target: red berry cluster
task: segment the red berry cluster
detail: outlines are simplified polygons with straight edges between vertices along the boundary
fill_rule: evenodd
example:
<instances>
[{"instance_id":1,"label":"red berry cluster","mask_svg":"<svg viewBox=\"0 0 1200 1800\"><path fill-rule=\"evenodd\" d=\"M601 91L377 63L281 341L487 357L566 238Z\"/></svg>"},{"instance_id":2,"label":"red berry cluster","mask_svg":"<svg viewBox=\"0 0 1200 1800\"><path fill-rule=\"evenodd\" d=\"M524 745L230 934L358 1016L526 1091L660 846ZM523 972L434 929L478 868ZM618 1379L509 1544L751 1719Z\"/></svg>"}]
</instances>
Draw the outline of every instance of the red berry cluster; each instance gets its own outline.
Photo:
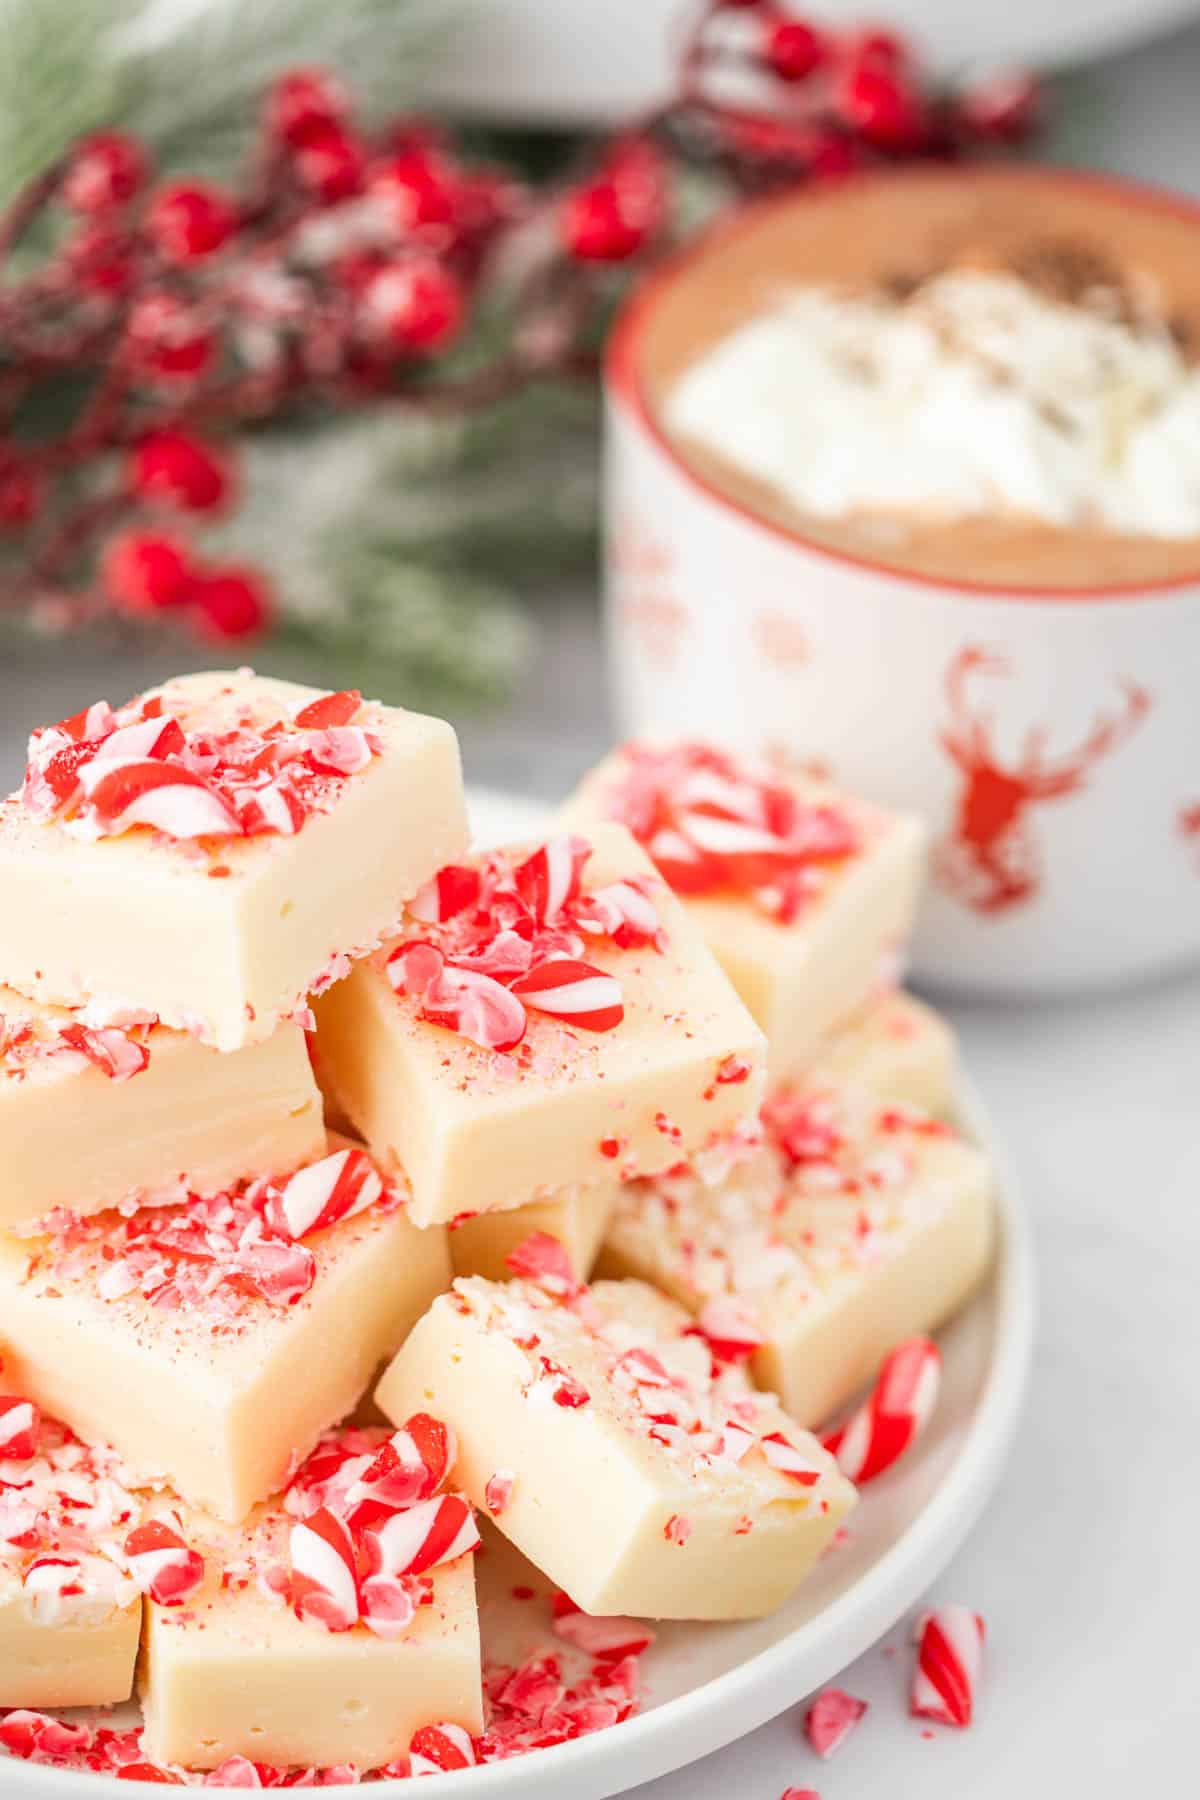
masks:
<instances>
[{"instance_id":1,"label":"red berry cluster","mask_svg":"<svg viewBox=\"0 0 1200 1800\"><path fill-rule=\"evenodd\" d=\"M721 153L747 184L757 175L826 177L844 174L873 161L926 156L951 156L993 145L1011 145L1023 141L1036 126L1040 104L1039 84L1025 72L1006 72L955 94L936 93L909 46L897 34L881 29L834 31L780 8L770 0L710 0L687 55L687 95L701 110ZM711 99L715 78L729 63L756 71L769 85L764 106L724 105ZM731 31L725 20L729 14L742 15Z\"/></svg>"}]
</instances>

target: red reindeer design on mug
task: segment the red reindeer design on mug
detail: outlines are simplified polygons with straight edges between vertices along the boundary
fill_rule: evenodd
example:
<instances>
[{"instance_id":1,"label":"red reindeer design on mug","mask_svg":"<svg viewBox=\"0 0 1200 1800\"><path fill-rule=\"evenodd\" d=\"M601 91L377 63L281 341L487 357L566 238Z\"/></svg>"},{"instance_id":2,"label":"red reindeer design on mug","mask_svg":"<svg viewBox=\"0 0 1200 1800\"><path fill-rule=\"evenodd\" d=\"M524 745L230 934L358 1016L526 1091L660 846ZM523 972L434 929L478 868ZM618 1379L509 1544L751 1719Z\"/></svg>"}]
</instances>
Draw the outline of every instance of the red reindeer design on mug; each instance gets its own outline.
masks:
<instances>
[{"instance_id":1,"label":"red reindeer design on mug","mask_svg":"<svg viewBox=\"0 0 1200 1800\"><path fill-rule=\"evenodd\" d=\"M1122 683L1125 701L1120 713L1098 715L1092 730L1074 750L1054 756L1047 751L1047 727L1031 728L1016 763L1006 766L993 745L989 716L972 710L967 687L972 676L1008 674L1006 660L979 646L967 645L951 661L945 683L950 712L950 726L939 735L941 743L964 778L951 828L935 855L934 876L945 890L980 914L997 914L1029 902L1040 890L1042 875L1030 815L1034 806L1081 792L1094 765L1117 750L1144 719L1151 705L1150 694L1130 679Z\"/></svg>"}]
</instances>

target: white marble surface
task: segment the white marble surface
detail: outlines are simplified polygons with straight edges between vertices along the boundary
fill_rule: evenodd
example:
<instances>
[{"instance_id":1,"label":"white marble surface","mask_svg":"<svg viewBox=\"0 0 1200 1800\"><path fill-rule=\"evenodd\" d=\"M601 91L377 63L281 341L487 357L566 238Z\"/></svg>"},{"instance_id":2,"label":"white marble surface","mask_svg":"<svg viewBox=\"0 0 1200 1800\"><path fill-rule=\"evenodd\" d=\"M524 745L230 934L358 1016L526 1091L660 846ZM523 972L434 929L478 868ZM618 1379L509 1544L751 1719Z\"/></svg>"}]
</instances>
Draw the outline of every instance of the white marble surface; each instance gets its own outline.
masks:
<instances>
[{"instance_id":1,"label":"white marble surface","mask_svg":"<svg viewBox=\"0 0 1200 1800\"><path fill-rule=\"evenodd\" d=\"M859 1730L827 1765L803 1741L801 1705L721 1754L637 1791L640 1800L777 1800L788 1785L816 1788L823 1800L1121 1800L1135 1793L1166 1800L1196 1793L1196 1719L1200 1666L1196 1604L1200 1467L1194 1396L1200 1339L1200 982L1193 978L1150 989L1042 1009L952 1005L969 1066L1009 1147L1034 1217L1039 1256L1040 1327L1030 1405L1006 1481L934 1596L968 1604L985 1615L990 1637L978 1720L966 1733L937 1728L929 1739L906 1710L910 1652L900 1631L845 1671L840 1684L871 1703Z\"/></svg>"}]
</instances>

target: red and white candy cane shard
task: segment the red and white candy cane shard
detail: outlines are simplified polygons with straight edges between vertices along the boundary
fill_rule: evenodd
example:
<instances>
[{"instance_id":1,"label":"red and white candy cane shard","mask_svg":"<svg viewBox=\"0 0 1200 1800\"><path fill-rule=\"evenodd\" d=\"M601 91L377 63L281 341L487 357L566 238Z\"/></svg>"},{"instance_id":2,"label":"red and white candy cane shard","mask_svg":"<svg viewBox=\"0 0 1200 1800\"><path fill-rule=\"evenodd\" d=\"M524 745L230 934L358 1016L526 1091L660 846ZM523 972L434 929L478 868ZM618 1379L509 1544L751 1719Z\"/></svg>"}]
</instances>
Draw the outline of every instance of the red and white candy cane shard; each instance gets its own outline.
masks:
<instances>
[{"instance_id":1,"label":"red and white candy cane shard","mask_svg":"<svg viewBox=\"0 0 1200 1800\"><path fill-rule=\"evenodd\" d=\"M591 846L582 837L558 836L539 847L514 872L515 886L539 925L553 923L570 903L577 899L581 891L583 870L591 854Z\"/></svg>"},{"instance_id":2,"label":"red and white candy cane shard","mask_svg":"<svg viewBox=\"0 0 1200 1800\"><path fill-rule=\"evenodd\" d=\"M301 707L294 717L294 724L301 729L324 730L347 725L354 719L362 704L362 694L354 689L327 693Z\"/></svg>"},{"instance_id":3,"label":"red and white candy cane shard","mask_svg":"<svg viewBox=\"0 0 1200 1800\"><path fill-rule=\"evenodd\" d=\"M732 1297L717 1296L706 1303L696 1320L697 1329L707 1341L714 1356L723 1362L740 1362L748 1360L765 1342L762 1331L745 1306Z\"/></svg>"},{"instance_id":4,"label":"red and white candy cane shard","mask_svg":"<svg viewBox=\"0 0 1200 1800\"><path fill-rule=\"evenodd\" d=\"M480 1541L472 1508L463 1497L453 1494L430 1498L364 1529L361 1542L369 1574L379 1573L395 1577L414 1575L449 1562L475 1549Z\"/></svg>"},{"instance_id":5,"label":"red and white candy cane shard","mask_svg":"<svg viewBox=\"0 0 1200 1800\"><path fill-rule=\"evenodd\" d=\"M515 1472L509 1469L498 1469L490 1476L484 1489L484 1504L490 1516L497 1517L506 1511L510 1502L515 1483Z\"/></svg>"},{"instance_id":6,"label":"red and white candy cane shard","mask_svg":"<svg viewBox=\"0 0 1200 1800\"><path fill-rule=\"evenodd\" d=\"M735 1463L740 1463L757 1441L753 1432L734 1420L727 1420L721 1429L720 1454Z\"/></svg>"},{"instance_id":7,"label":"red and white candy cane shard","mask_svg":"<svg viewBox=\"0 0 1200 1800\"><path fill-rule=\"evenodd\" d=\"M505 1256L506 1267L519 1277L525 1278L552 1295L565 1298L575 1294L581 1285L573 1269L568 1253L560 1240L549 1233L537 1231L532 1233Z\"/></svg>"},{"instance_id":8,"label":"red and white candy cane shard","mask_svg":"<svg viewBox=\"0 0 1200 1800\"><path fill-rule=\"evenodd\" d=\"M584 930L598 928L620 948L636 948L654 942L661 924L653 901L633 882L621 881L598 888L583 896L574 910L576 921Z\"/></svg>"},{"instance_id":9,"label":"red and white candy cane shard","mask_svg":"<svg viewBox=\"0 0 1200 1800\"><path fill-rule=\"evenodd\" d=\"M416 942L398 946L387 959L387 974L394 990L414 997L428 1021L455 1031L484 1048L505 1051L514 1048L524 1038L527 1020L524 1006L504 985L486 974L447 964L440 950L428 943Z\"/></svg>"},{"instance_id":10,"label":"red and white candy cane shard","mask_svg":"<svg viewBox=\"0 0 1200 1800\"><path fill-rule=\"evenodd\" d=\"M37 1455L40 1430L40 1413L33 1403L23 1398L0 1396L0 1462L29 1463Z\"/></svg>"},{"instance_id":11,"label":"red and white candy cane shard","mask_svg":"<svg viewBox=\"0 0 1200 1800\"><path fill-rule=\"evenodd\" d=\"M812 1487L820 1480L821 1471L813 1467L811 1461L779 1431L763 1435L760 1441L761 1452L769 1465L801 1486Z\"/></svg>"},{"instance_id":12,"label":"red and white candy cane shard","mask_svg":"<svg viewBox=\"0 0 1200 1800\"><path fill-rule=\"evenodd\" d=\"M115 1027L86 1027L78 1022L62 1027L59 1036L63 1043L87 1057L89 1061L110 1079L118 1082L130 1079L146 1069L150 1060L147 1048L129 1036L127 1032Z\"/></svg>"},{"instance_id":13,"label":"red and white candy cane shard","mask_svg":"<svg viewBox=\"0 0 1200 1800\"><path fill-rule=\"evenodd\" d=\"M200 777L178 764L147 760L111 767L103 763L93 764L81 771L81 778L100 823L110 828L119 825L122 830L141 824L173 838L186 839L209 836L241 836L241 824L223 799Z\"/></svg>"},{"instance_id":14,"label":"red and white candy cane shard","mask_svg":"<svg viewBox=\"0 0 1200 1800\"><path fill-rule=\"evenodd\" d=\"M203 1557L189 1547L179 1532L162 1521L151 1521L134 1529L126 1539L124 1549L131 1575L139 1590L160 1606L171 1607L182 1604L198 1591L204 1580L205 1564Z\"/></svg>"},{"instance_id":15,"label":"red and white candy cane shard","mask_svg":"<svg viewBox=\"0 0 1200 1800\"><path fill-rule=\"evenodd\" d=\"M348 1491L345 1504L351 1509L366 1504L393 1509L409 1506L434 1494L446 1477L456 1458L456 1446L453 1434L445 1424L425 1413L416 1413L384 1443L370 1465Z\"/></svg>"},{"instance_id":16,"label":"red and white candy cane shard","mask_svg":"<svg viewBox=\"0 0 1200 1800\"><path fill-rule=\"evenodd\" d=\"M80 1724L70 1724L44 1713L28 1709L14 1709L0 1719L0 1744L13 1755L23 1758L38 1756L49 1758L63 1757L88 1748L93 1740L89 1728Z\"/></svg>"},{"instance_id":17,"label":"red and white candy cane shard","mask_svg":"<svg viewBox=\"0 0 1200 1800\"><path fill-rule=\"evenodd\" d=\"M907 1450L932 1415L940 1384L941 1358L937 1346L929 1338L915 1337L899 1345L885 1361L873 1391L844 1427L825 1438L825 1446L836 1458L844 1474L860 1485L881 1475Z\"/></svg>"},{"instance_id":18,"label":"red and white candy cane shard","mask_svg":"<svg viewBox=\"0 0 1200 1800\"><path fill-rule=\"evenodd\" d=\"M416 1605L409 1587L404 1580L381 1574L369 1578L362 1583L360 1590L361 1620L374 1635L386 1640L393 1640L405 1634L416 1614Z\"/></svg>"},{"instance_id":19,"label":"red and white candy cane shard","mask_svg":"<svg viewBox=\"0 0 1200 1800\"><path fill-rule=\"evenodd\" d=\"M584 962L569 958L559 958L540 963L514 982L511 991L533 1010L562 1020L577 1027L598 1032L611 1030L620 1025L624 1015L621 987L614 977Z\"/></svg>"},{"instance_id":20,"label":"red and white candy cane shard","mask_svg":"<svg viewBox=\"0 0 1200 1800\"><path fill-rule=\"evenodd\" d=\"M95 752L92 770L97 774L105 765L117 762L128 764L148 759L161 760L184 749L185 738L178 721L169 715L161 715L117 729L106 736Z\"/></svg>"},{"instance_id":21,"label":"red and white candy cane shard","mask_svg":"<svg viewBox=\"0 0 1200 1800\"><path fill-rule=\"evenodd\" d=\"M202 1785L207 1788L243 1790L260 1790L268 1785L259 1766L239 1754L227 1759L202 1779Z\"/></svg>"},{"instance_id":22,"label":"red and white candy cane shard","mask_svg":"<svg viewBox=\"0 0 1200 1800\"><path fill-rule=\"evenodd\" d=\"M433 1774L472 1767L476 1761L473 1743L467 1731L460 1725L452 1723L425 1725L413 1735L409 1751L410 1773L414 1776Z\"/></svg>"},{"instance_id":23,"label":"red and white candy cane shard","mask_svg":"<svg viewBox=\"0 0 1200 1800\"><path fill-rule=\"evenodd\" d=\"M354 1547L345 1524L329 1508L321 1508L303 1521L292 1526L289 1537L292 1603L298 1617L316 1620L333 1633L351 1628L360 1617Z\"/></svg>"},{"instance_id":24,"label":"red and white candy cane shard","mask_svg":"<svg viewBox=\"0 0 1200 1800\"><path fill-rule=\"evenodd\" d=\"M383 1181L365 1151L346 1148L297 1171L281 1190L271 1192L264 1209L264 1217L271 1230L293 1241L366 1210L382 1196Z\"/></svg>"},{"instance_id":25,"label":"red and white candy cane shard","mask_svg":"<svg viewBox=\"0 0 1200 1800\"><path fill-rule=\"evenodd\" d=\"M655 1642L655 1634L644 1622L621 1616L601 1617L589 1615L577 1609L568 1610L556 1608L552 1628L557 1636L598 1660L618 1660L625 1656L637 1656Z\"/></svg>"},{"instance_id":26,"label":"red and white candy cane shard","mask_svg":"<svg viewBox=\"0 0 1200 1800\"><path fill-rule=\"evenodd\" d=\"M950 1604L934 1610L920 1623L918 1653L911 1691L910 1708L913 1715L960 1727L967 1727L972 1720L981 1671L986 1626L981 1616L962 1605Z\"/></svg>"},{"instance_id":27,"label":"red and white candy cane shard","mask_svg":"<svg viewBox=\"0 0 1200 1800\"><path fill-rule=\"evenodd\" d=\"M868 1709L866 1702L832 1686L818 1694L807 1709L804 1719L804 1730L811 1747L823 1760L832 1756L858 1724Z\"/></svg>"},{"instance_id":28,"label":"red and white candy cane shard","mask_svg":"<svg viewBox=\"0 0 1200 1800\"><path fill-rule=\"evenodd\" d=\"M345 725L314 731L309 734L306 747L309 759L317 771L344 776L358 773L368 767L373 758L370 736L361 726Z\"/></svg>"},{"instance_id":29,"label":"red and white candy cane shard","mask_svg":"<svg viewBox=\"0 0 1200 1800\"><path fill-rule=\"evenodd\" d=\"M480 897L481 879L478 869L464 865L447 865L419 889L408 905L409 912L422 922L443 923L476 905Z\"/></svg>"}]
</instances>

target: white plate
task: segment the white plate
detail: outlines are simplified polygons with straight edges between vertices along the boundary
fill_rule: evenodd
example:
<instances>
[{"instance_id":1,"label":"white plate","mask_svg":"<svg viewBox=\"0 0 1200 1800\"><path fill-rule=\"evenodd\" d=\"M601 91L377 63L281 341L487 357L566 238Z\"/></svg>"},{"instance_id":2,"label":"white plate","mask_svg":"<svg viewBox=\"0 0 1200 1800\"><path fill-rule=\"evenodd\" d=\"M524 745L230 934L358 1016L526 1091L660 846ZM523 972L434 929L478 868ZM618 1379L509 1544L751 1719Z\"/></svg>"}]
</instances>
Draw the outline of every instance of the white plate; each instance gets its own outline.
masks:
<instances>
[{"instance_id":1,"label":"white plate","mask_svg":"<svg viewBox=\"0 0 1200 1800\"><path fill-rule=\"evenodd\" d=\"M850 1542L824 1560L789 1604L768 1619L739 1625L664 1625L642 1663L644 1698L642 1712L625 1723L568 1744L483 1768L436 1778L438 1800L563 1800L599 1800L680 1768L752 1730L829 1680L880 1638L918 1601L958 1548L999 1480L1020 1411L1033 1346L1034 1290L1030 1232L1019 1194L978 1098L965 1082L960 1098L962 1122L989 1149L999 1168L1000 1243L989 1286L940 1339L944 1356L943 1384L935 1417L909 1457L868 1490L852 1517ZM139 1786L3 1760L0 1764L0 1791L6 1800L130 1800ZM527 804L480 792L473 797L473 814L481 840L518 835L537 827L539 814ZM487 1587L508 1593L512 1568L492 1554L480 1564L485 1636L498 1608ZM408 1783L386 1781L367 1790L385 1800L413 1794Z\"/></svg>"}]
</instances>

